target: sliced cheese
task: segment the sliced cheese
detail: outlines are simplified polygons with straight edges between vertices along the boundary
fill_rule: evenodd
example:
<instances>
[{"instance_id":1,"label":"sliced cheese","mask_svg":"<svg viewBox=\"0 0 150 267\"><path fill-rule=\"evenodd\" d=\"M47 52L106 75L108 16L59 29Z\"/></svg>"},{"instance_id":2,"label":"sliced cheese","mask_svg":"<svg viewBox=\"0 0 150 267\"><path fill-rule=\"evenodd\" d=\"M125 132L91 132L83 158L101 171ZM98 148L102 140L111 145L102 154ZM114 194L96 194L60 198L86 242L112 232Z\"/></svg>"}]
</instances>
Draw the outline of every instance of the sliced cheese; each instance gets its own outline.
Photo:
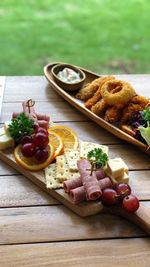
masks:
<instances>
[{"instance_id":1,"label":"sliced cheese","mask_svg":"<svg viewBox=\"0 0 150 267\"><path fill-rule=\"evenodd\" d=\"M94 143L88 142L81 142L80 149L80 158L87 158L87 156L88 152L94 149L95 148L101 148L105 154L106 153L108 156L108 146L106 146Z\"/></svg>"},{"instance_id":2,"label":"sliced cheese","mask_svg":"<svg viewBox=\"0 0 150 267\"><path fill-rule=\"evenodd\" d=\"M14 139L8 135L6 134L2 135L0 137L0 150L6 149L7 148L15 146L14 145Z\"/></svg>"}]
</instances>

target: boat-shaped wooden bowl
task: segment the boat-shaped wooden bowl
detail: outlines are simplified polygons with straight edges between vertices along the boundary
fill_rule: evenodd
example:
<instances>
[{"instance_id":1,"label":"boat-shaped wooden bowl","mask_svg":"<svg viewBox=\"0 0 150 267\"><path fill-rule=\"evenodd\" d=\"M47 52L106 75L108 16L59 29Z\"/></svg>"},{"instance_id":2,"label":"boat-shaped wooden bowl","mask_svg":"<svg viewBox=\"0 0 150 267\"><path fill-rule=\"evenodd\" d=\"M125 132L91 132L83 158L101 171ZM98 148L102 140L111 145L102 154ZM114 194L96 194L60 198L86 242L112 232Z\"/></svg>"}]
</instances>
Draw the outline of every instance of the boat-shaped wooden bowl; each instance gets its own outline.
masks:
<instances>
[{"instance_id":1,"label":"boat-shaped wooden bowl","mask_svg":"<svg viewBox=\"0 0 150 267\"><path fill-rule=\"evenodd\" d=\"M105 129L121 139L130 143L134 145L149 155L150 155L150 149L148 149L148 146L134 138L129 135L121 130L117 127L107 122L102 118L98 116L89 110L84 106L84 102L75 98L73 93L69 92L67 92L60 87L54 80L52 75L51 70L54 66L62 63L56 62L52 62L54 63L47 64L44 68L44 73L47 79L50 83L54 90L58 92L61 96L76 108L91 119L92 120ZM86 74L86 77L84 85L91 82L95 79L101 77L103 77L99 75L94 73L83 68L79 68Z\"/></svg>"}]
</instances>

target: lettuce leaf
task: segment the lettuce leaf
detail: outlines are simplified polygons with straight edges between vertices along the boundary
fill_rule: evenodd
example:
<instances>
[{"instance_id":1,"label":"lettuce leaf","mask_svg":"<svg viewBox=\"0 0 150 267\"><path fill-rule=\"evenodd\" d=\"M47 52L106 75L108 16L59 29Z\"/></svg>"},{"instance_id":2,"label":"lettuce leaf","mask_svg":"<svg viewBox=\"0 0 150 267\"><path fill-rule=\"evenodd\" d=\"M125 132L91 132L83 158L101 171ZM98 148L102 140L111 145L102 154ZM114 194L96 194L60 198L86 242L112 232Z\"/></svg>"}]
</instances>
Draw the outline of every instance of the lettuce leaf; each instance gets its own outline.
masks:
<instances>
[{"instance_id":1,"label":"lettuce leaf","mask_svg":"<svg viewBox=\"0 0 150 267\"><path fill-rule=\"evenodd\" d=\"M141 135L145 140L146 141L148 146L150 146L150 127L148 122L148 126L146 128L142 126L138 127L139 131L140 131Z\"/></svg>"}]
</instances>

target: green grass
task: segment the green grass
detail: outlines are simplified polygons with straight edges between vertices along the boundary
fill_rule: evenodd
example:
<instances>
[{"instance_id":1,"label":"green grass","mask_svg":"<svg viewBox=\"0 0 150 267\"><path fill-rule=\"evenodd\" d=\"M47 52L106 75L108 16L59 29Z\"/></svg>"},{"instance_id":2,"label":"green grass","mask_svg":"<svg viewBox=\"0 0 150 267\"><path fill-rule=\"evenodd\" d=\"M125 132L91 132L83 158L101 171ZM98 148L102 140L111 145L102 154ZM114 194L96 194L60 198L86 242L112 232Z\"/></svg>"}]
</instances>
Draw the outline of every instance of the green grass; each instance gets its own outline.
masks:
<instances>
[{"instance_id":1,"label":"green grass","mask_svg":"<svg viewBox=\"0 0 150 267\"><path fill-rule=\"evenodd\" d=\"M58 61L66 62L85 67L100 73L150 73L150 0L128 0L124 1L116 0L75 0L64 0L60 1L52 0L2 0L0 6L0 75L43 75L43 67L47 62Z\"/></svg>"}]
</instances>

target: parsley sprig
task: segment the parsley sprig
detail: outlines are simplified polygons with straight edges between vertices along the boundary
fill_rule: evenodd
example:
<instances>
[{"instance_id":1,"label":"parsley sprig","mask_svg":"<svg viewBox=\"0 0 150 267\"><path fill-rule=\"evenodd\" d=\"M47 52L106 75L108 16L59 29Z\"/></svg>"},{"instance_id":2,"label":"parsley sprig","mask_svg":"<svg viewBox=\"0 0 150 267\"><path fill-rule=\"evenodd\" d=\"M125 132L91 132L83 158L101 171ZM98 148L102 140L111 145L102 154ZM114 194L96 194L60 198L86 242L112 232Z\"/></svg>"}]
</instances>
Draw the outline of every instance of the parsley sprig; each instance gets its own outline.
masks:
<instances>
[{"instance_id":1,"label":"parsley sprig","mask_svg":"<svg viewBox=\"0 0 150 267\"><path fill-rule=\"evenodd\" d=\"M96 148L88 152L87 158L91 161L91 174L92 176L92 172L99 168L100 168L105 166L108 160L108 158L107 154L103 152L103 150L99 148Z\"/></svg>"},{"instance_id":2,"label":"parsley sprig","mask_svg":"<svg viewBox=\"0 0 150 267\"><path fill-rule=\"evenodd\" d=\"M29 117L24 114L26 113L21 113L20 115L15 118L14 117L11 121L11 124L9 124L8 129L12 138L17 142L19 142L20 139L25 135L31 135L34 131L33 127L34 125L34 120L30 119Z\"/></svg>"}]
</instances>

